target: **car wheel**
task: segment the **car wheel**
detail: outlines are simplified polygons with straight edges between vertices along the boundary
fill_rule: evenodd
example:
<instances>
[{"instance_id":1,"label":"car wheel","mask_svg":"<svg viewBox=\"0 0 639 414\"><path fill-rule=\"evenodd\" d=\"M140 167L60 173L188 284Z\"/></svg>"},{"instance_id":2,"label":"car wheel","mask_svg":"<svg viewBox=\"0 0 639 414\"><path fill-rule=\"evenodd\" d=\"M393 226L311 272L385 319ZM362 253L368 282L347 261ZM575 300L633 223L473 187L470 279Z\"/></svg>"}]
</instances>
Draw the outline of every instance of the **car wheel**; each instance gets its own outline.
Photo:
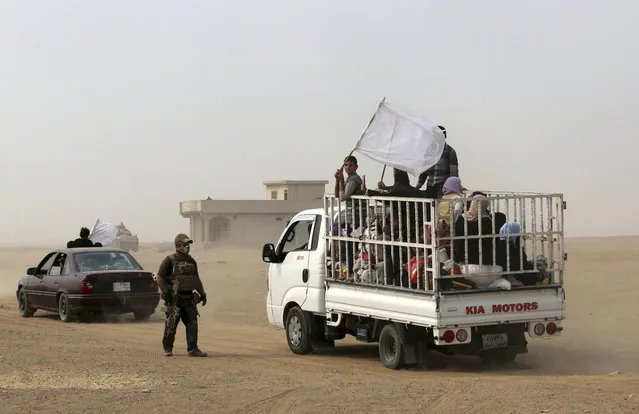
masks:
<instances>
[{"instance_id":1,"label":"car wheel","mask_svg":"<svg viewBox=\"0 0 639 414\"><path fill-rule=\"evenodd\" d=\"M134 316L137 321L148 321L148 320L153 313L154 315L154 310L137 310L139 311L134 311Z\"/></svg>"},{"instance_id":2,"label":"car wheel","mask_svg":"<svg viewBox=\"0 0 639 414\"><path fill-rule=\"evenodd\" d=\"M24 289L21 289L18 296L19 312L22 317L31 317L35 313L36 309L32 308L29 303L27 295Z\"/></svg>"},{"instance_id":3,"label":"car wheel","mask_svg":"<svg viewBox=\"0 0 639 414\"><path fill-rule=\"evenodd\" d=\"M72 315L67 295L63 293L59 296L58 303L58 311L61 321L68 322L72 320Z\"/></svg>"},{"instance_id":4,"label":"car wheel","mask_svg":"<svg viewBox=\"0 0 639 414\"><path fill-rule=\"evenodd\" d=\"M294 306L289 312L286 319L286 334L289 347L292 352L298 354L306 354L312 351L309 334L309 325L304 313L298 306Z\"/></svg>"},{"instance_id":5,"label":"car wheel","mask_svg":"<svg viewBox=\"0 0 639 414\"><path fill-rule=\"evenodd\" d=\"M380 359L384 366L391 369L396 369L400 368L403 362L403 347L401 343L400 337L396 327L393 323L386 324L380 333L379 342L379 351Z\"/></svg>"}]
</instances>

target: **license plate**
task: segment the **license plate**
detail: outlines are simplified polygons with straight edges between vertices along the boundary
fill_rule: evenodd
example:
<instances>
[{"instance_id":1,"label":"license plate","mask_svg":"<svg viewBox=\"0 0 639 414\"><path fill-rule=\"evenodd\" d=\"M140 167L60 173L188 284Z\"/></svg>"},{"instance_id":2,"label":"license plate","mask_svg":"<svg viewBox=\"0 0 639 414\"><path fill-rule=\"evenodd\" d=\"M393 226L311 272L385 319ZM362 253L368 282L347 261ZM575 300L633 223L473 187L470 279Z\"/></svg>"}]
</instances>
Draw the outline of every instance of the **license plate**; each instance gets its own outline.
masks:
<instances>
[{"instance_id":1,"label":"license plate","mask_svg":"<svg viewBox=\"0 0 639 414\"><path fill-rule=\"evenodd\" d=\"M114 282L113 285L113 291L115 292L119 292L130 291L130 282Z\"/></svg>"},{"instance_id":2,"label":"license plate","mask_svg":"<svg viewBox=\"0 0 639 414\"><path fill-rule=\"evenodd\" d=\"M501 333L497 334L484 334L482 337L483 345L483 349L488 349L503 348L508 346L508 338L507 333Z\"/></svg>"}]
</instances>

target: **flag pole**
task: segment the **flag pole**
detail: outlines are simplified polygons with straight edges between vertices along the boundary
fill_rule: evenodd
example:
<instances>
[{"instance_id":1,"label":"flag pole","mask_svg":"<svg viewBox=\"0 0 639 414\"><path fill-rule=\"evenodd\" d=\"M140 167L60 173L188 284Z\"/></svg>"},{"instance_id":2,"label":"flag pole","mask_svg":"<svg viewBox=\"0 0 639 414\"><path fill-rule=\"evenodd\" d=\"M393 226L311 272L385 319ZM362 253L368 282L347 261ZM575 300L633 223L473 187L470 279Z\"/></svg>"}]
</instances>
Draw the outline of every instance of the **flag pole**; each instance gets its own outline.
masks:
<instances>
[{"instance_id":1,"label":"flag pole","mask_svg":"<svg viewBox=\"0 0 639 414\"><path fill-rule=\"evenodd\" d=\"M391 134L391 144L394 137L397 124L397 120L396 119L393 128L393 130ZM380 181L383 181L384 176L387 165L385 163L384 165ZM390 151L390 146L389 148L389 153Z\"/></svg>"}]
</instances>

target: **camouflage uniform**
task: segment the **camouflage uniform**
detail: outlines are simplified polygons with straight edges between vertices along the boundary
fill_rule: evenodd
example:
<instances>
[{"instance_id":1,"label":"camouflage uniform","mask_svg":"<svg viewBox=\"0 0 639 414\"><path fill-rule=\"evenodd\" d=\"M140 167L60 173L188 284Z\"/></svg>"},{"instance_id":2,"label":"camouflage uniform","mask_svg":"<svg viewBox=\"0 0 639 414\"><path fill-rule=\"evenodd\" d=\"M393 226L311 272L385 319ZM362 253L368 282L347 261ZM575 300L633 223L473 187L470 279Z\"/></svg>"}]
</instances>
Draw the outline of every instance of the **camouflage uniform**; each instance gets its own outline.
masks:
<instances>
[{"instance_id":1,"label":"camouflage uniform","mask_svg":"<svg viewBox=\"0 0 639 414\"><path fill-rule=\"evenodd\" d=\"M199 276L196 262L189 254L189 246L193 242L186 234L179 234L175 239L176 252L168 256L163 260L157 273L158 284L162 292L162 298L167 306L166 315L167 319L165 325L164 334L162 342L166 356L171 356L177 327L181 318L186 328L187 349L189 356L207 356L202 352L197 347L198 333L198 322L197 299L193 291L197 291L204 307L206 303L206 294ZM180 316L173 325L169 319L175 305L179 308ZM173 284L179 280L180 285L177 297L173 296Z\"/></svg>"}]
</instances>

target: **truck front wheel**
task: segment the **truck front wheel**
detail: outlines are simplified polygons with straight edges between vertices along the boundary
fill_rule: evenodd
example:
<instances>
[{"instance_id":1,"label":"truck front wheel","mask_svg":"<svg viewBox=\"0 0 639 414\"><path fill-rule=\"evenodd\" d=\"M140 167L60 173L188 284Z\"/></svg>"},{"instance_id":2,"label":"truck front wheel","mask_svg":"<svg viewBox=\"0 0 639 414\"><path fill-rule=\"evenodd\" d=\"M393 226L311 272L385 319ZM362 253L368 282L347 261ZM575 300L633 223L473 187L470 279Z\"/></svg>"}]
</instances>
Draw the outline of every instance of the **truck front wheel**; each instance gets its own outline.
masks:
<instances>
[{"instance_id":1,"label":"truck front wheel","mask_svg":"<svg viewBox=\"0 0 639 414\"><path fill-rule=\"evenodd\" d=\"M310 331L309 326L309 322L303 311L298 306L294 306L288 313L286 320L286 334L289 347L292 352L298 354L306 354L312 351L309 334Z\"/></svg>"},{"instance_id":2,"label":"truck front wheel","mask_svg":"<svg viewBox=\"0 0 639 414\"><path fill-rule=\"evenodd\" d=\"M398 331L394 324L390 323L385 326L380 333L379 342L379 349L380 359L384 366L391 369L399 369L403 363L403 348Z\"/></svg>"}]
</instances>

